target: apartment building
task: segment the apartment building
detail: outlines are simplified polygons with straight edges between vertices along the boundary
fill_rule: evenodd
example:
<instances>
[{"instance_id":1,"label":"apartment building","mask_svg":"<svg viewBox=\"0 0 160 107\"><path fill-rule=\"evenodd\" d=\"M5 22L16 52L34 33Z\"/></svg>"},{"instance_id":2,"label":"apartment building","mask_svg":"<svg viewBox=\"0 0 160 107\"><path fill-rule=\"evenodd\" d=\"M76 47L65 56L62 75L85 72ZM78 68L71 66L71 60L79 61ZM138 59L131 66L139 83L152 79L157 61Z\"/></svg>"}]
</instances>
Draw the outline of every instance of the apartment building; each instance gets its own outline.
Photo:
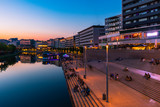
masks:
<instances>
[{"instance_id":1,"label":"apartment building","mask_svg":"<svg viewBox=\"0 0 160 107\"><path fill-rule=\"evenodd\" d=\"M60 42L60 48L65 48L65 39L61 39Z\"/></svg>"},{"instance_id":2,"label":"apartment building","mask_svg":"<svg viewBox=\"0 0 160 107\"><path fill-rule=\"evenodd\" d=\"M120 40L126 40L122 42L119 43L122 44L129 44L142 43L147 45L148 44L155 44L155 47L157 47L157 44L160 43L160 38L159 40L160 34L160 0L122 0L122 17L123 21L122 25L123 29L120 33L121 33Z\"/></svg>"},{"instance_id":3,"label":"apartment building","mask_svg":"<svg viewBox=\"0 0 160 107\"><path fill-rule=\"evenodd\" d=\"M80 42L79 38L80 38L78 34L76 35L74 35L75 41L75 46L78 47L80 46Z\"/></svg>"},{"instance_id":4,"label":"apartment building","mask_svg":"<svg viewBox=\"0 0 160 107\"><path fill-rule=\"evenodd\" d=\"M75 38L76 37L73 36L65 38L65 46L66 48L71 47L75 47Z\"/></svg>"},{"instance_id":5,"label":"apartment building","mask_svg":"<svg viewBox=\"0 0 160 107\"><path fill-rule=\"evenodd\" d=\"M121 28L122 30L122 19L121 14L119 15L113 16L105 19L105 35L104 36L100 36L99 39L100 44L98 45L103 46L105 46L108 40L108 42L114 41L118 39L119 39L120 33Z\"/></svg>"},{"instance_id":6,"label":"apartment building","mask_svg":"<svg viewBox=\"0 0 160 107\"><path fill-rule=\"evenodd\" d=\"M34 48L35 46L35 41L32 39L21 39L20 42L20 47L23 48Z\"/></svg>"},{"instance_id":7,"label":"apartment building","mask_svg":"<svg viewBox=\"0 0 160 107\"><path fill-rule=\"evenodd\" d=\"M99 42L99 39L98 38L103 35L105 35L105 30L104 26L98 25L94 25L92 26L87 28L79 32L78 31L79 39L79 45L82 46L89 46L87 47L92 46L98 46Z\"/></svg>"},{"instance_id":8,"label":"apartment building","mask_svg":"<svg viewBox=\"0 0 160 107\"><path fill-rule=\"evenodd\" d=\"M47 40L47 43L48 47L54 48L55 44L55 43L54 39L51 39Z\"/></svg>"}]
</instances>

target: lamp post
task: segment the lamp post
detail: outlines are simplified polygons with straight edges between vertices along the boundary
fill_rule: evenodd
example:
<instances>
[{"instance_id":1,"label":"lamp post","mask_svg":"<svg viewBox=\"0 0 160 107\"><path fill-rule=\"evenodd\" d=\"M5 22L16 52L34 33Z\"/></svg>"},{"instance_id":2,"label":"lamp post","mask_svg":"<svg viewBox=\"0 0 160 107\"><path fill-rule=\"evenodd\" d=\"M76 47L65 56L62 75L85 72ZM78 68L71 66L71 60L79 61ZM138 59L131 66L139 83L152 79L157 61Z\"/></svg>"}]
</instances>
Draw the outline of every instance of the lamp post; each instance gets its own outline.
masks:
<instances>
[{"instance_id":1,"label":"lamp post","mask_svg":"<svg viewBox=\"0 0 160 107\"><path fill-rule=\"evenodd\" d=\"M110 102L108 100L108 47L109 47L107 42L106 49L106 102Z\"/></svg>"},{"instance_id":2,"label":"lamp post","mask_svg":"<svg viewBox=\"0 0 160 107\"><path fill-rule=\"evenodd\" d=\"M118 37L117 39L117 49L118 47Z\"/></svg>"},{"instance_id":3,"label":"lamp post","mask_svg":"<svg viewBox=\"0 0 160 107\"><path fill-rule=\"evenodd\" d=\"M86 46L84 47L85 53L85 72L84 79L86 79Z\"/></svg>"}]
</instances>

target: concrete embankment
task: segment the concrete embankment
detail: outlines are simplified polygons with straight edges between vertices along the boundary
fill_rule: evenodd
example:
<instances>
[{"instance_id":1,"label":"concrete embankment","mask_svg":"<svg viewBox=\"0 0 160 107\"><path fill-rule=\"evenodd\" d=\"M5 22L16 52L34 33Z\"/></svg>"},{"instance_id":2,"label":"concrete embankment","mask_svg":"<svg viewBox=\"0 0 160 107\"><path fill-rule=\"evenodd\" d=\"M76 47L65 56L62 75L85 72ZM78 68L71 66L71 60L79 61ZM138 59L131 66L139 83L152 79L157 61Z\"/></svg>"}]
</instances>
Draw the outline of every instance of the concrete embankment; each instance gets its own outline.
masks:
<instances>
[{"instance_id":1,"label":"concrete embankment","mask_svg":"<svg viewBox=\"0 0 160 107\"><path fill-rule=\"evenodd\" d=\"M68 88L69 93L71 97L71 101L73 102L73 106L78 107L104 107L104 106L96 96L93 92L94 91L90 90L90 94L88 95L86 95L83 91L84 87L86 88L88 87L90 89L87 85L87 84L84 83L83 85L79 83L79 78L82 82L84 80L79 77L77 72L73 71L72 70L72 66L73 66L69 61L68 63L64 63L63 62L62 67L64 71L64 73L66 80L66 81ZM79 88L78 87L78 91L76 91L75 93L74 88L77 84ZM76 75L73 75L74 74Z\"/></svg>"}]
</instances>

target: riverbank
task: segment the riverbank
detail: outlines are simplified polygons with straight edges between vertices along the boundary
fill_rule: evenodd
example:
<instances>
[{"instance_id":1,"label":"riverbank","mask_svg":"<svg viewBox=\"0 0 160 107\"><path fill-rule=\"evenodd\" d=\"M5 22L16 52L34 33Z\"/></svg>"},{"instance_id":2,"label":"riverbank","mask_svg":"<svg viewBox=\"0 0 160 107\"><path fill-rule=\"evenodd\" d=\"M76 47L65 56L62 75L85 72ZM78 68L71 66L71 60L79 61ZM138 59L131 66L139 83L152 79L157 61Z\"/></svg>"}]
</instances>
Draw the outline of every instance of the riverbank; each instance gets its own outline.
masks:
<instances>
[{"instance_id":1,"label":"riverbank","mask_svg":"<svg viewBox=\"0 0 160 107\"><path fill-rule=\"evenodd\" d=\"M64 63L63 62L62 67L64 71L64 73L66 80L66 82L68 86L68 90L71 96L73 103L75 107L92 107L90 106L95 107L104 107L104 106L93 92L88 85L84 83L82 86L79 82L79 79L83 81L81 78L81 77L78 76L77 72L74 72L73 68L72 70L72 66L73 66L71 62L68 61ZM87 88L87 86L90 90L90 91L89 95L85 95L83 91L81 91L85 88ZM76 93L74 89L76 85L78 86L78 91L77 89Z\"/></svg>"},{"instance_id":2,"label":"riverbank","mask_svg":"<svg viewBox=\"0 0 160 107\"><path fill-rule=\"evenodd\" d=\"M15 56L21 53L19 52L15 52L17 53L13 53L5 55L1 55L0 58L1 59L9 57Z\"/></svg>"}]
</instances>

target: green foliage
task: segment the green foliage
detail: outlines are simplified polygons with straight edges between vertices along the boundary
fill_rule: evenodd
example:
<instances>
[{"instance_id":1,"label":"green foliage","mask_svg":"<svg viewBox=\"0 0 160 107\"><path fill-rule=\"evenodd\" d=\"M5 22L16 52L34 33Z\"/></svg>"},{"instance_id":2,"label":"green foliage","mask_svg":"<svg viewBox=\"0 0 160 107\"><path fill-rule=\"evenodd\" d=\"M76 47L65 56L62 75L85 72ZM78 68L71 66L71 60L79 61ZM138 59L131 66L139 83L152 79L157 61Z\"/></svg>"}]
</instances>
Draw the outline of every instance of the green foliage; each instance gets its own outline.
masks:
<instances>
[{"instance_id":1,"label":"green foliage","mask_svg":"<svg viewBox=\"0 0 160 107\"><path fill-rule=\"evenodd\" d=\"M8 51L12 52L16 51L16 46L12 45L8 45Z\"/></svg>"},{"instance_id":2,"label":"green foliage","mask_svg":"<svg viewBox=\"0 0 160 107\"><path fill-rule=\"evenodd\" d=\"M7 45L3 43L0 43L0 51L5 51L12 52L16 51L16 47L13 45Z\"/></svg>"},{"instance_id":3,"label":"green foliage","mask_svg":"<svg viewBox=\"0 0 160 107\"><path fill-rule=\"evenodd\" d=\"M7 45L3 43L0 43L0 51L7 51Z\"/></svg>"}]
</instances>

